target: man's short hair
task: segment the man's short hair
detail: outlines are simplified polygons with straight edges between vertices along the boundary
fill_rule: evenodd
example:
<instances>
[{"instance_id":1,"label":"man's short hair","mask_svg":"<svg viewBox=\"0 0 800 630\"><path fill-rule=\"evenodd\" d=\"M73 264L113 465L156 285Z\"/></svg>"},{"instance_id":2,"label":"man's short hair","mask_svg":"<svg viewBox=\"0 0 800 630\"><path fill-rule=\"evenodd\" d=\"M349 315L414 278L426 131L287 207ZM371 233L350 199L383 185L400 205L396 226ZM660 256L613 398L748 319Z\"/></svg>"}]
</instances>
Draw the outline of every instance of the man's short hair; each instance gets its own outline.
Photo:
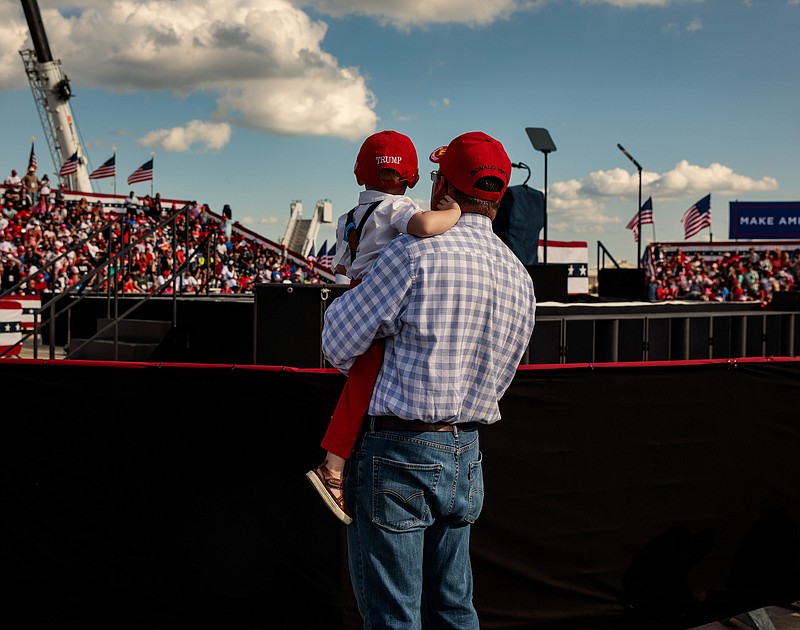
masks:
<instances>
[{"instance_id":1,"label":"man's short hair","mask_svg":"<svg viewBox=\"0 0 800 630\"><path fill-rule=\"evenodd\" d=\"M449 187L450 196L461 206L467 208L481 209L486 211L482 213L493 218L500 203L499 200L493 201L472 196L462 191L454 186ZM506 187L504 182L499 178L491 176L479 178L473 185L474 188L488 193L493 193L504 192Z\"/></svg>"}]
</instances>

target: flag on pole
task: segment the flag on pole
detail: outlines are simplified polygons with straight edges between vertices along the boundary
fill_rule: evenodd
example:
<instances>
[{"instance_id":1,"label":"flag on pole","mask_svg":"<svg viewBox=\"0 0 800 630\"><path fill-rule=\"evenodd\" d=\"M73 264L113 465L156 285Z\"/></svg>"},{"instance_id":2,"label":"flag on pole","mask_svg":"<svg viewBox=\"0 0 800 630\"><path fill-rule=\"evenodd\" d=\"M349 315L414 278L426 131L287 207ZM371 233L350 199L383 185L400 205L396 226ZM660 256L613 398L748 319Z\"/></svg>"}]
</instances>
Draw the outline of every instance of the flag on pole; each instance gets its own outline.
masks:
<instances>
[{"instance_id":1,"label":"flag on pole","mask_svg":"<svg viewBox=\"0 0 800 630\"><path fill-rule=\"evenodd\" d=\"M651 197L641 206L641 225L649 224L653 224L653 218L652 199ZM639 228L639 213L636 213L626 226L626 229L632 230L635 241L639 241L639 236L638 232Z\"/></svg>"},{"instance_id":2,"label":"flag on pole","mask_svg":"<svg viewBox=\"0 0 800 630\"><path fill-rule=\"evenodd\" d=\"M326 269L330 269L333 262L333 258L336 254L336 244L335 242L329 251L328 246L328 241L325 241L319 249L319 255L316 257L320 267L325 267Z\"/></svg>"},{"instance_id":3,"label":"flag on pole","mask_svg":"<svg viewBox=\"0 0 800 630\"><path fill-rule=\"evenodd\" d=\"M153 179L153 157L147 162L146 162L135 171L128 177L127 182L129 185L134 183L148 181Z\"/></svg>"},{"instance_id":4,"label":"flag on pole","mask_svg":"<svg viewBox=\"0 0 800 630\"><path fill-rule=\"evenodd\" d=\"M89 175L89 179L100 179L104 178L115 177L116 173L115 162L115 155L114 155Z\"/></svg>"},{"instance_id":5,"label":"flag on pole","mask_svg":"<svg viewBox=\"0 0 800 630\"><path fill-rule=\"evenodd\" d=\"M312 246L309 252L306 257L307 260L312 261L312 262L317 260L317 258L315 248L315 243L312 243Z\"/></svg>"},{"instance_id":6,"label":"flag on pole","mask_svg":"<svg viewBox=\"0 0 800 630\"><path fill-rule=\"evenodd\" d=\"M30 153L28 166L28 170L36 170L37 166L37 159L35 153L33 140L32 142L31 149Z\"/></svg>"},{"instance_id":7,"label":"flag on pole","mask_svg":"<svg viewBox=\"0 0 800 630\"><path fill-rule=\"evenodd\" d=\"M326 266L331 269L336 255L337 245L335 241L329 250L326 257Z\"/></svg>"},{"instance_id":8,"label":"flag on pole","mask_svg":"<svg viewBox=\"0 0 800 630\"><path fill-rule=\"evenodd\" d=\"M59 177L65 177L69 175L77 173L78 167L78 152L76 151L61 167L58 173Z\"/></svg>"},{"instance_id":9,"label":"flag on pole","mask_svg":"<svg viewBox=\"0 0 800 630\"><path fill-rule=\"evenodd\" d=\"M689 208L684 214L681 221L684 225L685 239L688 239L700 232L702 229L711 227L711 223L710 194L701 199Z\"/></svg>"},{"instance_id":10,"label":"flag on pole","mask_svg":"<svg viewBox=\"0 0 800 630\"><path fill-rule=\"evenodd\" d=\"M325 240L318 250L317 257L317 261L320 265L324 265L324 261L327 254L327 240Z\"/></svg>"},{"instance_id":11,"label":"flag on pole","mask_svg":"<svg viewBox=\"0 0 800 630\"><path fill-rule=\"evenodd\" d=\"M656 263L652 245L647 245L643 253L641 263L646 272L646 275L651 278L655 276L656 272Z\"/></svg>"}]
</instances>

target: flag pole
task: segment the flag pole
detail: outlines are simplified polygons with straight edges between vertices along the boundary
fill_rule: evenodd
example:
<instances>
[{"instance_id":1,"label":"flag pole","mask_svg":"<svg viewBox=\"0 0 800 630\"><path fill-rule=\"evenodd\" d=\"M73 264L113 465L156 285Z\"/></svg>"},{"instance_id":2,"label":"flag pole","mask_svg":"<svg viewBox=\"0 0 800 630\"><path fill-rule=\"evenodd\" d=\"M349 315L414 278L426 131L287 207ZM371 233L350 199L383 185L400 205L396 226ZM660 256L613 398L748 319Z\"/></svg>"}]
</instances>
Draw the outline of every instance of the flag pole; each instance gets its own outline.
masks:
<instances>
[{"instance_id":1,"label":"flag pole","mask_svg":"<svg viewBox=\"0 0 800 630\"><path fill-rule=\"evenodd\" d=\"M709 215L710 220L709 221L709 227L710 241L708 242L713 242L713 232L711 222L712 215ZM710 194L709 197L709 213L711 212L710 207Z\"/></svg>"},{"instance_id":2,"label":"flag pole","mask_svg":"<svg viewBox=\"0 0 800 630\"><path fill-rule=\"evenodd\" d=\"M113 194L115 195L117 194L116 181L116 158L114 160L115 167L114 171L113 186ZM112 151L114 158L115 158L116 154L116 150L117 150L116 146L112 146Z\"/></svg>"},{"instance_id":3,"label":"flag pole","mask_svg":"<svg viewBox=\"0 0 800 630\"><path fill-rule=\"evenodd\" d=\"M638 230L637 247L637 265L640 269L642 267L641 258L641 218L642 196L642 167L622 145L618 143L617 146L623 153L636 167L638 171L638 207L637 212L638 216L637 225Z\"/></svg>"},{"instance_id":4,"label":"flag pole","mask_svg":"<svg viewBox=\"0 0 800 630\"><path fill-rule=\"evenodd\" d=\"M151 180L151 198L154 194L154 163L153 161L153 166ZM155 160L154 159L155 152L150 152L151 160Z\"/></svg>"}]
</instances>

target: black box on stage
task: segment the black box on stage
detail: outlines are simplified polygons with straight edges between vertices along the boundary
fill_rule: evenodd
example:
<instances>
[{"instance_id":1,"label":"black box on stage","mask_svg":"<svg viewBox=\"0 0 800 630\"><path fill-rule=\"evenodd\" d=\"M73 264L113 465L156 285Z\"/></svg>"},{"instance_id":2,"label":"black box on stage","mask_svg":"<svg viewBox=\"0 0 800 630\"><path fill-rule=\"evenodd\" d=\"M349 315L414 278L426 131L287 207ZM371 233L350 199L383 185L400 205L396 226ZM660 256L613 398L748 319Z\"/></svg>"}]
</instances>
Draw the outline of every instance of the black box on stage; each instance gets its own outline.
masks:
<instances>
[{"instance_id":1,"label":"black box on stage","mask_svg":"<svg viewBox=\"0 0 800 630\"><path fill-rule=\"evenodd\" d=\"M789 311L800 311L800 292L796 291L777 291L772 294L772 299L769 306L770 310Z\"/></svg>"},{"instance_id":2,"label":"black box on stage","mask_svg":"<svg viewBox=\"0 0 800 630\"><path fill-rule=\"evenodd\" d=\"M255 285L256 364L287 366L302 368L315 368L328 367L322 355L321 340L324 312L328 305L347 289L347 285L269 284Z\"/></svg>"},{"instance_id":3,"label":"black box on stage","mask_svg":"<svg viewBox=\"0 0 800 630\"><path fill-rule=\"evenodd\" d=\"M533 281L535 294L537 302L551 301L558 302L566 302L568 299L568 264L549 264L530 265L526 267Z\"/></svg>"},{"instance_id":4,"label":"black box on stage","mask_svg":"<svg viewBox=\"0 0 800 630\"><path fill-rule=\"evenodd\" d=\"M598 270L598 296L605 298L615 298L641 301L646 299L645 269L606 268Z\"/></svg>"}]
</instances>

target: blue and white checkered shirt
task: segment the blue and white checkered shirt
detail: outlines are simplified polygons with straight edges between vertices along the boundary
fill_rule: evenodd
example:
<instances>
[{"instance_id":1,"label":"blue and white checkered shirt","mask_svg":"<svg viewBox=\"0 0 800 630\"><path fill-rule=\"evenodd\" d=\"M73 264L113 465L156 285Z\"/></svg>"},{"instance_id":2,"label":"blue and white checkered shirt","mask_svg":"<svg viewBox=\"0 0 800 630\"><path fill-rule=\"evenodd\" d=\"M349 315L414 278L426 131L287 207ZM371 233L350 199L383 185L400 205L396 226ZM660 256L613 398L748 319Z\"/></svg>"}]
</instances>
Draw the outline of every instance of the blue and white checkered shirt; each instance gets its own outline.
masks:
<instances>
[{"instance_id":1,"label":"blue and white checkered shirt","mask_svg":"<svg viewBox=\"0 0 800 630\"><path fill-rule=\"evenodd\" d=\"M322 338L322 352L330 364L346 374L356 357L364 353L376 338L386 337L384 360L369 406L369 414L430 421L493 423L500 419L498 401L511 383L533 331L536 303L530 275L510 249L493 232L488 217L465 212L454 227L440 235L426 239L402 234L386 246L361 284L348 290L325 310Z\"/></svg>"}]
</instances>

